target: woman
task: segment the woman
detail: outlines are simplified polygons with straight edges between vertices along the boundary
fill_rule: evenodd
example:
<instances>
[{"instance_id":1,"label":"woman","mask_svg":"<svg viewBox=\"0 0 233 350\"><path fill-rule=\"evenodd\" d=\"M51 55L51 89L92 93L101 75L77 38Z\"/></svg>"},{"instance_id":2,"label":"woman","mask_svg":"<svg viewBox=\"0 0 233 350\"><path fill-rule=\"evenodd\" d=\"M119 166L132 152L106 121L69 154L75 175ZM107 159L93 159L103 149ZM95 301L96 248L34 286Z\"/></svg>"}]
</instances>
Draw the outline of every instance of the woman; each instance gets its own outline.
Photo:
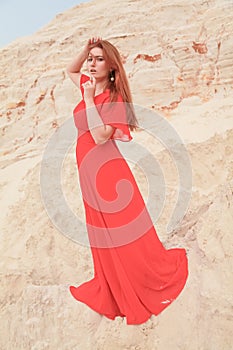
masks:
<instances>
[{"instance_id":1,"label":"woman","mask_svg":"<svg viewBox=\"0 0 233 350\"><path fill-rule=\"evenodd\" d=\"M74 109L74 119L78 132L78 138L76 152L80 183L85 211L87 230L90 243L94 266L94 277L90 280L77 287L70 286L70 291L74 298L85 303L92 309L98 313L112 319L117 316L126 317L127 324L140 324L146 322L152 314L157 315L171 303L179 294L185 285L188 274L187 258L185 249L179 248L166 250L159 240L141 194L129 166L117 147L115 140L126 141L133 140L130 131L137 130L138 124L134 111L129 87L127 79L118 50L109 42L98 37L89 39L83 50L68 67L67 71L71 79L81 90L83 99ZM85 59L90 77L80 72Z\"/></svg>"}]
</instances>

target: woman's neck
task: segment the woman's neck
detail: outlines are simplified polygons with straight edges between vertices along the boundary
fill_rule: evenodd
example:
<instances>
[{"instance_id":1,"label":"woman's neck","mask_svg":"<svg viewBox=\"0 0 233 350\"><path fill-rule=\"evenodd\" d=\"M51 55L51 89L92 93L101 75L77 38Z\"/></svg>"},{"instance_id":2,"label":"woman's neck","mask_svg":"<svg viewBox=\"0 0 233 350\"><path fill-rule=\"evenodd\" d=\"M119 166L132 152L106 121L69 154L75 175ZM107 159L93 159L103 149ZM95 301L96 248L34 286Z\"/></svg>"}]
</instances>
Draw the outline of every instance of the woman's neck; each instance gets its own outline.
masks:
<instances>
[{"instance_id":1,"label":"woman's neck","mask_svg":"<svg viewBox=\"0 0 233 350\"><path fill-rule=\"evenodd\" d=\"M103 92L104 92L105 88L106 90L107 84L107 80L103 80L103 81L96 82L95 96L96 95L97 95Z\"/></svg>"}]
</instances>

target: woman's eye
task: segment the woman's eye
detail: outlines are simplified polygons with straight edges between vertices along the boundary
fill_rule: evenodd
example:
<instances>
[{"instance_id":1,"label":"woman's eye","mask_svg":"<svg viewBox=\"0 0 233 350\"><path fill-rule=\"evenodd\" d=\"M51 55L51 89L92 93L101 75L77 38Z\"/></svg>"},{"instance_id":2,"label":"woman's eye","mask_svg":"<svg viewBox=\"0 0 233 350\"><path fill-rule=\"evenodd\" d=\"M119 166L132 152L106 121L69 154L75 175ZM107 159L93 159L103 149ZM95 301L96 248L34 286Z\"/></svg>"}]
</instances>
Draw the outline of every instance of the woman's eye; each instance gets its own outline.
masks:
<instances>
[{"instance_id":1,"label":"woman's eye","mask_svg":"<svg viewBox=\"0 0 233 350\"><path fill-rule=\"evenodd\" d=\"M89 57L91 58L87 58L87 62L92 62L93 58ZM104 58L102 57L97 58L98 61L104 61Z\"/></svg>"}]
</instances>

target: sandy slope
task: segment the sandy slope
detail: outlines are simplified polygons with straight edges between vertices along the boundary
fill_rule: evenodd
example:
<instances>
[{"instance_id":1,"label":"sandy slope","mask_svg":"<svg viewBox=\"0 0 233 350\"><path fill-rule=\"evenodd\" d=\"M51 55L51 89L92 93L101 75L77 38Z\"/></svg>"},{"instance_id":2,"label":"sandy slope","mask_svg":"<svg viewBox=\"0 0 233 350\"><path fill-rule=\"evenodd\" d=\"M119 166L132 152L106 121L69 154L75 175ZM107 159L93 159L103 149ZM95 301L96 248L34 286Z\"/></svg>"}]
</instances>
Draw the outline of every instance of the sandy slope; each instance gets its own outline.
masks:
<instances>
[{"instance_id":1,"label":"sandy slope","mask_svg":"<svg viewBox=\"0 0 233 350\"><path fill-rule=\"evenodd\" d=\"M0 349L28 350L61 349L78 349L219 350L232 350L233 258L233 216L232 203L233 181L233 112L232 85L233 81L232 64L233 2L229 0L193 1L103 1L99 0L80 5L60 15L33 36L19 39L1 50L0 74L1 78L0 100L1 150L1 253L0 269L1 279L0 302L1 314ZM150 125L146 130L133 134L135 143L122 148L137 179L146 201L152 190L151 210L159 236L167 247L183 246L188 250L190 273L186 287L178 299L160 315L139 326L126 326L124 320L118 319L113 322L104 318L94 320L87 306L75 302L68 293L68 285L81 283L92 277L92 263L89 248L79 242L69 239L66 232L59 232L47 214L41 194L40 168L46 146L57 129L72 118L72 110L80 97L79 91L72 85L65 72L66 65L87 39L92 34L100 35L117 45L122 54L132 89L135 104L144 108L145 112L138 115L141 125ZM168 151L168 144L162 145L159 141L160 131L151 132L158 115L164 117L170 129L177 132L188 153L192 170L189 205L180 224L167 234L167 225L176 205L179 182L176 162ZM60 171L62 175L61 185L68 206L83 224L84 216L74 155L74 128L70 133L70 147ZM148 189L147 180L155 171L150 159L156 159L163 173L166 188L159 188L154 181L152 188ZM160 215L157 219L153 208L165 192L165 197ZM135 148L141 146L141 163L136 165ZM46 185L52 185L53 168ZM59 214L59 208L55 208L55 219ZM187 177L191 178L186 163Z\"/></svg>"}]
</instances>

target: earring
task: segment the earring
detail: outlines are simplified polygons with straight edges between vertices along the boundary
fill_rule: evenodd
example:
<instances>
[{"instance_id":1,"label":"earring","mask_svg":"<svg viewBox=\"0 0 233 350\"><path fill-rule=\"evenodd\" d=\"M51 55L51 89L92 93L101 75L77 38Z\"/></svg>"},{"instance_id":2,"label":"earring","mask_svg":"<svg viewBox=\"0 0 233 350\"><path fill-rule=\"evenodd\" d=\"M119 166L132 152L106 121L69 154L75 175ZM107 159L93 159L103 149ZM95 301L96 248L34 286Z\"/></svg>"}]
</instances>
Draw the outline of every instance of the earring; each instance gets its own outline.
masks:
<instances>
[{"instance_id":1,"label":"earring","mask_svg":"<svg viewBox=\"0 0 233 350\"><path fill-rule=\"evenodd\" d=\"M111 82L114 82L115 80L115 71L113 70L111 71L110 72L109 77Z\"/></svg>"}]
</instances>

